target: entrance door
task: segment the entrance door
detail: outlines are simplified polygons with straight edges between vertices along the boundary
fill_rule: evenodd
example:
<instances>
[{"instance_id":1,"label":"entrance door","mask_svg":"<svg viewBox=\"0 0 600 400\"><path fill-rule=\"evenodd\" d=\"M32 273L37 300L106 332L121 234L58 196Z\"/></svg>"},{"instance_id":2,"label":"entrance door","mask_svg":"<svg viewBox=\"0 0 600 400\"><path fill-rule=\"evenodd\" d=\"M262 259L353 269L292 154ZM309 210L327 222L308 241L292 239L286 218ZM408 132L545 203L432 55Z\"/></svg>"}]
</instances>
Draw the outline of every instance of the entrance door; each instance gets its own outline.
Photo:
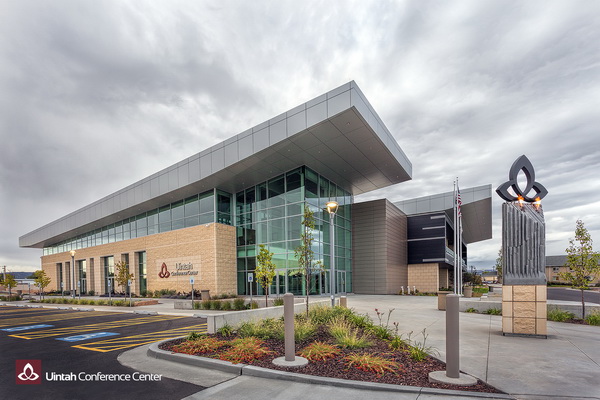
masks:
<instances>
[{"instance_id":1,"label":"entrance door","mask_svg":"<svg viewBox=\"0 0 600 400\"><path fill-rule=\"evenodd\" d=\"M286 269L276 269L275 272L275 276L272 283L270 287L270 295L283 296L286 292Z\"/></svg>"}]
</instances>

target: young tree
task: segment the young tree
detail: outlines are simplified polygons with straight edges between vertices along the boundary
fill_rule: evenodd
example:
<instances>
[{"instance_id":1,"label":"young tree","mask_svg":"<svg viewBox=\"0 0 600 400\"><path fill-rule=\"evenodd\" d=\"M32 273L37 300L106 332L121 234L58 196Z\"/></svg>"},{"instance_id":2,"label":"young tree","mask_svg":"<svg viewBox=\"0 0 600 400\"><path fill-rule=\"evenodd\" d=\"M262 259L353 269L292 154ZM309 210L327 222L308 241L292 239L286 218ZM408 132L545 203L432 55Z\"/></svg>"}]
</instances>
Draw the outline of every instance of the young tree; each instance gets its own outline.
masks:
<instances>
[{"instance_id":1,"label":"young tree","mask_svg":"<svg viewBox=\"0 0 600 400\"><path fill-rule=\"evenodd\" d=\"M38 270L33 273L35 281L34 281L36 286L40 289L40 300L43 296L45 286L46 287L50 284L51 280L47 275L45 271L41 270Z\"/></svg>"},{"instance_id":2,"label":"young tree","mask_svg":"<svg viewBox=\"0 0 600 400\"><path fill-rule=\"evenodd\" d=\"M12 299L12 292L11 290L12 288L17 286L17 282L12 274L8 274L7 273L6 278L3 283L4 286L8 287L9 291L9 301L13 300Z\"/></svg>"},{"instance_id":3,"label":"young tree","mask_svg":"<svg viewBox=\"0 0 600 400\"><path fill-rule=\"evenodd\" d=\"M309 305L309 298L311 283L311 278L313 270L322 271L322 265L321 261L314 261L314 252L312 249L313 238L312 231L315 227L315 223L314 214L305 203L302 223L303 227L303 232L301 235L301 245L295 249L295 255L298 261L300 274L304 275L306 295L306 313L308 317Z\"/></svg>"},{"instance_id":4,"label":"young tree","mask_svg":"<svg viewBox=\"0 0 600 400\"><path fill-rule=\"evenodd\" d=\"M498 282L501 283L502 281L502 265L503 261L502 250L502 246L499 250L497 259L496 260L495 268L497 272L498 278Z\"/></svg>"},{"instance_id":5,"label":"young tree","mask_svg":"<svg viewBox=\"0 0 600 400\"><path fill-rule=\"evenodd\" d=\"M589 289L589 284L600 272L600 253L593 251L593 242L591 236L581 220L576 220L575 239L569 239L570 246L566 249L567 257L567 261L565 266L569 267L569 271L560 273L561 278L566 280L574 287L580 289L581 293L582 311L582 316L585 320L585 309L584 290Z\"/></svg>"},{"instance_id":6,"label":"young tree","mask_svg":"<svg viewBox=\"0 0 600 400\"><path fill-rule=\"evenodd\" d=\"M124 288L126 293L128 293L128 280L133 279L134 275L129 273L129 269L127 265L124 261L120 261L115 264L115 280L118 285Z\"/></svg>"},{"instance_id":7,"label":"young tree","mask_svg":"<svg viewBox=\"0 0 600 400\"><path fill-rule=\"evenodd\" d=\"M268 292L269 288L273 281L275 276L275 269L276 267L272 260L273 253L268 251L265 245L262 244L258 246L260 247L259 253L257 256L257 263L255 273L257 281L259 281L265 292L265 307L269 306L268 305Z\"/></svg>"}]
</instances>

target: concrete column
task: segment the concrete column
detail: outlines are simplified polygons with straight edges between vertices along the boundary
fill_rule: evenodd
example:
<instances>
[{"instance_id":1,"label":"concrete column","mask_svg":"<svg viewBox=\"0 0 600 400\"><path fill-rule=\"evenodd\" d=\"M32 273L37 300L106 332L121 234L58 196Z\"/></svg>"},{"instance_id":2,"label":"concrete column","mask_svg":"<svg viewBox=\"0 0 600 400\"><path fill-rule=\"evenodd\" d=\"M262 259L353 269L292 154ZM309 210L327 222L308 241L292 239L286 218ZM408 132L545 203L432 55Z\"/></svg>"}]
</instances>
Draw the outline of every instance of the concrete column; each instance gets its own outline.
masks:
<instances>
[{"instance_id":1,"label":"concrete column","mask_svg":"<svg viewBox=\"0 0 600 400\"><path fill-rule=\"evenodd\" d=\"M286 293L284 296L284 314L285 336L285 361L290 362L295 361L295 351L294 328L294 295L290 293Z\"/></svg>"},{"instance_id":2,"label":"concrete column","mask_svg":"<svg viewBox=\"0 0 600 400\"><path fill-rule=\"evenodd\" d=\"M455 294L450 294L446 296L446 376L450 378L460 378L460 360L459 337L459 300L460 296Z\"/></svg>"}]
</instances>

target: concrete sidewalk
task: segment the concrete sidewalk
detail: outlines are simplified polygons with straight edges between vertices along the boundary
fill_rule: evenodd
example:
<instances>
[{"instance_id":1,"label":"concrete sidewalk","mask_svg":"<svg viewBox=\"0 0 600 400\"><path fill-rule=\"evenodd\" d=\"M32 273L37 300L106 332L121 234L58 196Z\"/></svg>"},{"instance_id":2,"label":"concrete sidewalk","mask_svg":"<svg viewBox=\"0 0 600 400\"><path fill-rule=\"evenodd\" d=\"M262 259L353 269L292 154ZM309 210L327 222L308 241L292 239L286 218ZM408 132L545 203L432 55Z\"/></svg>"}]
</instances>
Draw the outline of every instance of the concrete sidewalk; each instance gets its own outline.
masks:
<instances>
[{"instance_id":1,"label":"concrete sidewalk","mask_svg":"<svg viewBox=\"0 0 600 400\"><path fill-rule=\"evenodd\" d=\"M501 316L460 313L461 352L461 370L479 378L519 399L600 399L600 327L561 323L548 321L548 339L501 336ZM437 298L422 296L357 296L348 297L348 306L361 313L367 313L377 322L375 309L385 313L392 308L396 309L391 313L390 324L398 321L402 333L406 335L413 330L413 339L423 339L418 333L424 329L427 335L427 344L438 349L440 359L445 360L445 312L437 310Z\"/></svg>"}]
</instances>

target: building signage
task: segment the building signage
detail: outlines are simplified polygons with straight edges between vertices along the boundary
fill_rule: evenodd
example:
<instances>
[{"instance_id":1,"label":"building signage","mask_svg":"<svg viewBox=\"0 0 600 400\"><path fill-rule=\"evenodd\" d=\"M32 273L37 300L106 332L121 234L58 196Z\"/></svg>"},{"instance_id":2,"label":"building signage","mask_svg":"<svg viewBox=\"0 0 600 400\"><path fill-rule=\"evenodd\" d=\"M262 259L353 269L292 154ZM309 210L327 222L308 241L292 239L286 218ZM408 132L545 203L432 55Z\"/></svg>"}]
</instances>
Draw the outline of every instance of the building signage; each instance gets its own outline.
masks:
<instances>
[{"instance_id":1,"label":"building signage","mask_svg":"<svg viewBox=\"0 0 600 400\"><path fill-rule=\"evenodd\" d=\"M171 272L168 269L166 263L163 262L160 271L157 275L161 278L168 278L171 276L195 276L199 274L200 271L194 270L194 264L190 262L184 263L179 262L175 263L175 271Z\"/></svg>"}]
</instances>

